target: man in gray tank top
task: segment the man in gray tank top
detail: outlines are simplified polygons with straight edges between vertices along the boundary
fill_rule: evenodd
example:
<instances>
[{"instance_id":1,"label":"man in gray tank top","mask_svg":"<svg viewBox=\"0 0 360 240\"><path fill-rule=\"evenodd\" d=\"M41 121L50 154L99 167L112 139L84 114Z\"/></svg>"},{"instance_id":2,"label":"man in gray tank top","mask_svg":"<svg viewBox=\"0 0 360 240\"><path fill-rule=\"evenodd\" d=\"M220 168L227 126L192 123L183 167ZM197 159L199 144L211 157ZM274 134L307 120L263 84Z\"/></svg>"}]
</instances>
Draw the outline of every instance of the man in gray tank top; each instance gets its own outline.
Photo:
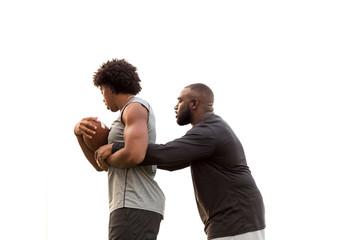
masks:
<instances>
[{"instance_id":1,"label":"man in gray tank top","mask_svg":"<svg viewBox=\"0 0 360 240\"><path fill-rule=\"evenodd\" d=\"M108 164L98 156L103 154L110 149L101 148L94 153L84 143L82 135L92 135L94 126L89 120L98 120L95 118L83 118L75 127L74 131L80 145L86 157L96 170L101 171L108 171L109 205L110 210L109 231L109 240L156 239L159 229L160 223L163 217L165 197L155 180L156 169L156 165L144 166L136 166L129 168L122 169L116 167L116 163L112 162ZM119 117L115 120L111 126L108 141L110 143L124 143L127 147L123 148L119 154L123 161L137 162L140 163L143 159L145 155L148 143L155 143L156 138L155 117L151 107L147 101L134 96L141 91L140 81L135 67L123 60L114 59L103 64L94 75L94 85L100 88L104 98L104 101L108 109L114 112L120 111Z\"/></svg>"}]
</instances>

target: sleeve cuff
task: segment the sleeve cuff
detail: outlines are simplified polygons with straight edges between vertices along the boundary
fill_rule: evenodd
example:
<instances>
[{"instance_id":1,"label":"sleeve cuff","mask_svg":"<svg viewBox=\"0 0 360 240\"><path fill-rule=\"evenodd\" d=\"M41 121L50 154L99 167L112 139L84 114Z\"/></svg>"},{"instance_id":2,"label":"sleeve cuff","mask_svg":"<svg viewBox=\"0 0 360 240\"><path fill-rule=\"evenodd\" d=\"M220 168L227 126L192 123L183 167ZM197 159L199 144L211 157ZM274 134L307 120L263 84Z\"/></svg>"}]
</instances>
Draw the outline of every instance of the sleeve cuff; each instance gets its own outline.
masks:
<instances>
[{"instance_id":1,"label":"sleeve cuff","mask_svg":"<svg viewBox=\"0 0 360 240\"><path fill-rule=\"evenodd\" d=\"M125 144L122 142L115 142L112 147L112 154L123 148L124 148Z\"/></svg>"}]
</instances>

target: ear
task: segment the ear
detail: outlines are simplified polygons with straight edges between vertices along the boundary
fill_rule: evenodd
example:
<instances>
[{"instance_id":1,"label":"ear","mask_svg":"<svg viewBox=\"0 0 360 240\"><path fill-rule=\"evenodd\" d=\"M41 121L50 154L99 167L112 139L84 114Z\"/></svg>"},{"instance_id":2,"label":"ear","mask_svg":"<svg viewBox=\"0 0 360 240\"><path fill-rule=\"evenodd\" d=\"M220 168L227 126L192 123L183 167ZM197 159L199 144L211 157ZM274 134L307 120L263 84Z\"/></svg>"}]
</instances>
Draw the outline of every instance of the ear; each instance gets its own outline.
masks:
<instances>
[{"instance_id":1,"label":"ear","mask_svg":"<svg viewBox=\"0 0 360 240\"><path fill-rule=\"evenodd\" d=\"M190 106L192 110L195 110L199 108L200 102L198 99L195 99L191 100Z\"/></svg>"}]
</instances>

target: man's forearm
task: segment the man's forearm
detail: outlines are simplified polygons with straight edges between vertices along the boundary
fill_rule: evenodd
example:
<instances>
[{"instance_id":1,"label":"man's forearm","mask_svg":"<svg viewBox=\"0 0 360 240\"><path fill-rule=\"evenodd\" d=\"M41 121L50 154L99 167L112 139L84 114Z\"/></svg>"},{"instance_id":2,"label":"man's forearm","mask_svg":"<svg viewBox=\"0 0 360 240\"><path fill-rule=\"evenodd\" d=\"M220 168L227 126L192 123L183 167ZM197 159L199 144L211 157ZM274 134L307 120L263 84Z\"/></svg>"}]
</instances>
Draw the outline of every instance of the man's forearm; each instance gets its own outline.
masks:
<instances>
[{"instance_id":1,"label":"man's forearm","mask_svg":"<svg viewBox=\"0 0 360 240\"><path fill-rule=\"evenodd\" d=\"M114 142L111 150L112 154L106 159L106 163L110 166L112 167L123 168L127 168L132 167L127 162L123 161L120 160L121 156L121 153L117 152L120 150L124 148L125 147L125 143L123 142Z\"/></svg>"},{"instance_id":2,"label":"man's forearm","mask_svg":"<svg viewBox=\"0 0 360 240\"><path fill-rule=\"evenodd\" d=\"M145 158L139 165L145 166L150 165L157 165L159 169L171 171L182 169L187 167L191 164L184 158L170 158L171 155L181 156L179 149L175 148L170 148L166 145L154 144L149 144L147 150ZM125 147L125 143L114 143L112 147L112 151L113 155L118 151Z\"/></svg>"},{"instance_id":3,"label":"man's forearm","mask_svg":"<svg viewBox=\"0 0 360 240\"><path fill-rule=\"evenodd\" d=\"M113 154L111 155L115 155L117 152L125 147L125 143L121 142L122 143L118 142L117 142L113 144L112 148L112 152ZM158 163L155 164L150 161L145 159L141 164L142 165L158 165ZM148 146L148 150L146 151L149 151L149 145L151 145L150 143ZM112 157L112 161L114 162L114 157ZM110 165L112 164L110 163L109 163Z\"/></svg>"},{"instance_id":4,"label":"man's forearm","mask_svg":"<svg viewBox=\"0 0 360 240\"><path fill-rule=\"evenodd\" d=\"M121 148L119 147L124 147L124 146L123 142L121 145L115 144L113 145L112 150L113 154L110 155L106 160L106 162L109 166L117 168L130 168L136 166L138 163L131 158L131 154L129 154L126 150L125 152L125 148ZM116 149L120 148L119 150Z\"/></svg>"},{"instance_id":5,"label":"man's forearm","mask_svg":"<svg viewBox=\"0 0 360 240\"><path fill-rule=\"evenodd\" d=\"M215 141L215 137L210 127L205 129L199 129L191 131L191 130L184 136L180 138L176 139L165 144L155 144L149 143L146 152L145 158L141 164L142 165L158 165L161 169L171 170L169 171L180 169L190 165L190 162L195 161L202 159L206 159L211 156L212 152L214 151ZM115 151L122 147L124 145L118 144L112 148Z\"/></svg>"},{"instance_id":6,"label":"man's forearm","mask_svg":"<svg viewBox=\"0 0 360 240\"><path fill-rule=\"evenodd\" d=\"M163 170L172 171L179 170L190 166L190 165L189 161L188 163L185 163L174 166L167 166L156 164L158 168ZM117 142L113 144L112 149L112 153L114 153L121 149L125 147L124 143ZM153 164L147 164L146 157L145 158L145 159L142 163L138 164L144 166L149 165L155 165Z\"/></svg>"}]
</instances>

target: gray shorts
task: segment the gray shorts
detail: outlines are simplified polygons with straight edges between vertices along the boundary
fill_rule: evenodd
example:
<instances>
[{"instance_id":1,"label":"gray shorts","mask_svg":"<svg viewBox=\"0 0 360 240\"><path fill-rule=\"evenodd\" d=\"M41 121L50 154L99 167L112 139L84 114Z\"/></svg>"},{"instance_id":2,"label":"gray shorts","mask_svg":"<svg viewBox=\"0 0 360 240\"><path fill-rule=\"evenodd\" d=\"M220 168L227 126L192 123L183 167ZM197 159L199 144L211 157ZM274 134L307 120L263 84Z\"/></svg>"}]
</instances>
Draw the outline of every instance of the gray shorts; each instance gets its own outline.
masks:
<instances>
[{"instance_id":1,"label":"gray shorts","mask_svg":"<svg viewBox=\"0 0 360 240\"><path fill-rule=\"evenodd\" d=\"M265 230L263 229L264 230L253 231L255 232L250 232L243 234L241 234L233 236L224 237L212 239L213 240L265 240Z\"/></svg>"}]
</instances>

